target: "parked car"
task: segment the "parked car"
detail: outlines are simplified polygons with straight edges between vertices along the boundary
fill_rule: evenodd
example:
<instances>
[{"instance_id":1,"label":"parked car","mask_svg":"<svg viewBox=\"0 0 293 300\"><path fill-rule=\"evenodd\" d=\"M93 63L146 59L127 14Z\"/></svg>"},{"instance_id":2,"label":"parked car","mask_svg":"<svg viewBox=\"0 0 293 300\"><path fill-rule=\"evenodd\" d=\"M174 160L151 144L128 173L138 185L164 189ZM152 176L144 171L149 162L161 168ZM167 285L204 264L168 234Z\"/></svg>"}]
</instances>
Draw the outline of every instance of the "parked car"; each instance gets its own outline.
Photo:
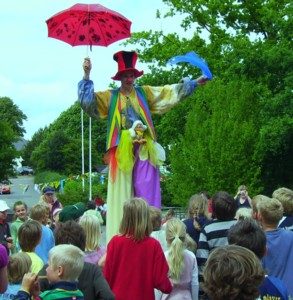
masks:
<instances>
[{"instance_id":1,"label":"parked car","mask_svg":"<svg viewBox=\"0 0 293 300\"><path fill-rule=\"evenodd\" d=\"M30 175L34 174L34 170L31 167L25 166L21 167L18 167L16 171L18 174L25 175Z\"/></svg>"},{"instance_id":2,"label":"parked car","mask_svg":"<svg viewBox=\"0 0 293 300\"><path fill-rule=\"evenodd\" d=\"M8 184L1 182L0 185L0 194L10 194L11 192L11 186Z\"/></svg>"}]
</instances>

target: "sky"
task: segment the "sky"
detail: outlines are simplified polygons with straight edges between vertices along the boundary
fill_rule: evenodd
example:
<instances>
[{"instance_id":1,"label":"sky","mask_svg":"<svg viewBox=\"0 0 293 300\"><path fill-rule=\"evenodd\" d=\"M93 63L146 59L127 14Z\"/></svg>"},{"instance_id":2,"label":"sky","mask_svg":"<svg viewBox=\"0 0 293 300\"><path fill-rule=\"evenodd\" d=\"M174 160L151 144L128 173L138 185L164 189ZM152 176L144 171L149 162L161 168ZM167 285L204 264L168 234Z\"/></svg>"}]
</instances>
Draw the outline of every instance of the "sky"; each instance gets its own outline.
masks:
<instances>
[{"instance_id":1,"label":"sky","mask_svg":"<svg viewBox=\"0 0 293 300\"><path fill-rule=\"evenodd\" d=\"M98 2L89 0L85 2L81 0L77 2L69 0L30 0L24 1L18 0L2 1L0 3L0 33L1 37L0 56L0 97L9 97L29 119L23 123L26 131L24 139L30 139L37 130L54 122L62 112L68 109L77 99L77 84L83 77L82 64L85 57L90 56L92 63L91 79L95 82L95 91L107 89L111 81L111 77L117 73L117 64L113 59L113 53L122 50L133 50L135 46L122 46L120 42L104 47L93 46L92 52L85 46L74 47L61 41L48 37L48 30L45 21L55 14L72 6L77 3L98 3L123 15L132 22L131 32L154 30L162 30L166 33L181 32L185 34L180 27L180 18L155 19L156 9L160 10L163 15L169 8L160 0L102 0ZM145 66L138 61L136 65L137 69L146 71Z\"/></svg>"}]
</instances>

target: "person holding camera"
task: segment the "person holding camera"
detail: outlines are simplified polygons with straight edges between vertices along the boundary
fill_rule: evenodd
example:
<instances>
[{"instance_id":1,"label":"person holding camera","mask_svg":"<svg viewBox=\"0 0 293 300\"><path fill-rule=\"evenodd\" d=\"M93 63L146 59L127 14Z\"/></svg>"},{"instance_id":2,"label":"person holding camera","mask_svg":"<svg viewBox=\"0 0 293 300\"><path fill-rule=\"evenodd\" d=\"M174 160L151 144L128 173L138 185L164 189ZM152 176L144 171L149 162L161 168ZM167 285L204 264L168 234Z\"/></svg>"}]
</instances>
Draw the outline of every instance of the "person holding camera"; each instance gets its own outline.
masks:
<instances>
[{"instance_id":1,"label":"person holding camera","mask_svg":"<svg viewBox=\"0 0 293 300\"><path fill-rule=\"evenodd\" d=\"M235 198L237 206L237 210L238 209L242 207L246 207L251 208L252 206L251 202L251 198L248 195L248 190L246 186L245 185L241 185L238 189L238 191Z\"/></svg>"}]
</instances>

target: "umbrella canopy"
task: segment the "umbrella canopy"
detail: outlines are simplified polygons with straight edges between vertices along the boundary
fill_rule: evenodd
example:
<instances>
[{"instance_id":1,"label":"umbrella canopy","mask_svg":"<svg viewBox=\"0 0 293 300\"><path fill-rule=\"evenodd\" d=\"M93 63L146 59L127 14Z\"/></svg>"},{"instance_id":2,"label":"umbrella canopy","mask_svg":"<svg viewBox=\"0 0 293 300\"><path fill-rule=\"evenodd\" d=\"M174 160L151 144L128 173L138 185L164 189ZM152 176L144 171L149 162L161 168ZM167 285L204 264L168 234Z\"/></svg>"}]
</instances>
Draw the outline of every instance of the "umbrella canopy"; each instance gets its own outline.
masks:
<instances>
[{"instance_id":1,"label":"umbrella canopy","mask_svg":"<svg viewBox=\"0 0 293 300\"><path fill-rule=\"evenodd\" d=\"M122 15L99 4L75 4L75 5L54 15L46 21L48 29L48 36L65 42L73 46L83 45L87 45L107 46L117 41L131 36L130 32L131 22Z\"/></svg>"}]
</instances>

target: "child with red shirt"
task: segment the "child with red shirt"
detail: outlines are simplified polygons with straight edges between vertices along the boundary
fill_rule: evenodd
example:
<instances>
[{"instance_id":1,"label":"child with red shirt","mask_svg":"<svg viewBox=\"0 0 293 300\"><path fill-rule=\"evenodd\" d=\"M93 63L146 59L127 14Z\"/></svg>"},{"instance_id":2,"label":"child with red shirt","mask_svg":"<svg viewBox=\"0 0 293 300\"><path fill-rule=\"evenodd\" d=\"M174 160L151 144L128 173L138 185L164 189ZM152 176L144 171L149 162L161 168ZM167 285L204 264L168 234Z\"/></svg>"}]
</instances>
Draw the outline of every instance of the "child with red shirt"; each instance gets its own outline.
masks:
<instances>
[{"instance_id":1,"label":"child with red shirt","mask_svg":"<svg viewBox=\"0 0 293 300\"><path fill-rule=\"evenodd\" d=\"M169 268L161 246L159 242L150 236L152 229L150 214L150 209L146 201L141 198L133 198L132 200L125 202L123 209L123 217L121 221L119 230L120 234L113 237L109 243L107 249L107 254L104 271L104 275L115 295L115 300L131 300L135 299L146 300L155 300L154 288L159 290L168 295L172 290L172 285L168 275Z\"/></svg>"}]
</instances>

